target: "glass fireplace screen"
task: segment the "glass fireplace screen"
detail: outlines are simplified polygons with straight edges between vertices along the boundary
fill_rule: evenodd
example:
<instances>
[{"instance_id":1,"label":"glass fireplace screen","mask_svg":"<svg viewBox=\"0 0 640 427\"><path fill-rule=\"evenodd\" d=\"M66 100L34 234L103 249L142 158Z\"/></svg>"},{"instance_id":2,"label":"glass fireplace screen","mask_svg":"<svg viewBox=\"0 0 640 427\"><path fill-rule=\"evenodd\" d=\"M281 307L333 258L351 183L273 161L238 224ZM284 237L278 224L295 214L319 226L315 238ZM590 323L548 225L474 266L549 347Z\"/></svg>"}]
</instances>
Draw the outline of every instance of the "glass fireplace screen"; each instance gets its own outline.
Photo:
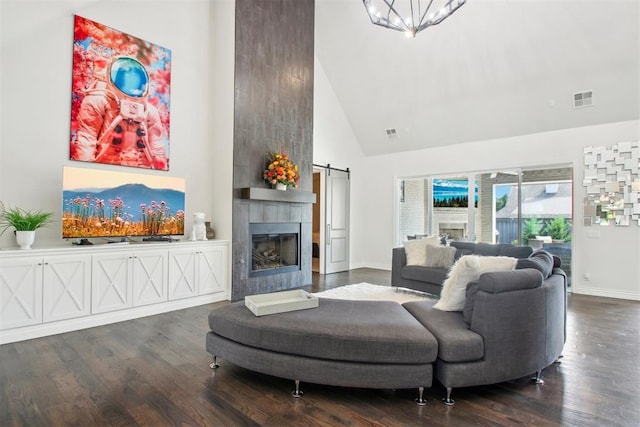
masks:
<instances>
[{"instance_id":1,"label":"glass fireplace screen","mask_svg":"<svg viewBox=\"0 0 640 427\"><path fill-rule=\"evenodd\" d=\"M251 274L272 274L299 269L299 232L277 232L274 230L263 230L266 232L261 232L261 230L252 230L251 239ZM265 223L266 228L283 228L281 227L274 227ZM296 225L299 231L299 224Z\"/></svg>"}]
</instances>

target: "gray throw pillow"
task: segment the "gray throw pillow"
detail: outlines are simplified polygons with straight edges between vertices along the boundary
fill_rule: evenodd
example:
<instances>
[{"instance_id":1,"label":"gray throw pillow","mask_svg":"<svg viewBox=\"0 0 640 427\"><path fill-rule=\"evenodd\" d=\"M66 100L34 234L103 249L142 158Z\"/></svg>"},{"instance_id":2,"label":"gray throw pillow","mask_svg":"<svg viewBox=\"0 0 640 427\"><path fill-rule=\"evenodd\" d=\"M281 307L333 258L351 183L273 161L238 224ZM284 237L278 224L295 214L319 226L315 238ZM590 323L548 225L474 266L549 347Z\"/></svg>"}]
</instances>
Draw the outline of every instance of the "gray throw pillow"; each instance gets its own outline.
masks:
<instances>
[{"instance_id":1,"label":"gray throw pillow","mask_svg":"<svg viewBox=\"0 0 640 427\"><path fill-rule=\"evenodd\" d=\"M554 264L554 260L552 255L546 251L540 249L535 251L527 258L517 260L516 269L532 268L540 271L545 279L549 277L553 270Z\"/></svg>"},{"instance_id":2,"label":"gray throw pillow","mask_svg":"<svg viewBox=\"0 0 640 427\"><path fill-rule=\"evenodd\" d=\"M457 249L455 247L441 246L426 246L426 260L424 265L427 267L450 269L454 262Z\"/></svg>"},{"instance_id":3,"label":"gray throw pillow","mask_svg":"<svg viewBox=\"0 0 640 427\"><path fill-rule=\"evenodd\" d=\"M432 237L427 237L420 239L404 241L404 246L406 258L406 265L410 266L415 265L420 266L424 265L427 256L426 249L429 246L435 246L439 244L439 236L434 236Z\"/></svg>"}]
</instances>

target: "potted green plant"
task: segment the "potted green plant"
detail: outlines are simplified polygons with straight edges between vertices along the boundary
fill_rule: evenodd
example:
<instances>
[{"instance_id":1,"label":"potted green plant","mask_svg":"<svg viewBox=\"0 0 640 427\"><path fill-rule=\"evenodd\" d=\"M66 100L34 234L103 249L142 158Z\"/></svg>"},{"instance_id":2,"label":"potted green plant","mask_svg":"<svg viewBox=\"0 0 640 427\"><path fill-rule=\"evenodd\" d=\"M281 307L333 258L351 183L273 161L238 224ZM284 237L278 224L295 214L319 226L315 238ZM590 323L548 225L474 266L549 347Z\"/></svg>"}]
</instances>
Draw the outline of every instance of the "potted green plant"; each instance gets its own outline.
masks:
<instances>
[{"instance_id":1,"label":"potted green plant","mask_svg":"<svg viewBox=\"0 0 640 427\"><path fill-rule=\"evenodd\" d=\"M45 212L38 210L26 210L16 207L15 208L7 207L0 201L0 227L2 231L0 235L4 233L10 227L14 227L17 242L21 249L30 249L35 239L35 231L39 228L46 226L50 221L53 213L49 212Z\"/></svg>"},{"instance_id":2,"label":"potted green plant","mask_svg":"<svg viewBox=\"0 0 640 427\"><path fill-rule=\"evenodd\" d=\"M534 239L541 234L542 227L542 223L539 219L534 217L535 218L528 218L523 221L522 233L522 237L523 241L527 241L530 239Z\"/></svg>"},{"instance_id":3,"label":"potted green plant","mask_svg":"<svg viewBox=\"0 0 640 427\"><path fill-rule=\"evenodd\" d=\"M560 217L556 217L546 223L544 229L546 234L550 236L554 242L567 242L571 240L570 224L570 220Z\"/></svg>"}]
</instances>

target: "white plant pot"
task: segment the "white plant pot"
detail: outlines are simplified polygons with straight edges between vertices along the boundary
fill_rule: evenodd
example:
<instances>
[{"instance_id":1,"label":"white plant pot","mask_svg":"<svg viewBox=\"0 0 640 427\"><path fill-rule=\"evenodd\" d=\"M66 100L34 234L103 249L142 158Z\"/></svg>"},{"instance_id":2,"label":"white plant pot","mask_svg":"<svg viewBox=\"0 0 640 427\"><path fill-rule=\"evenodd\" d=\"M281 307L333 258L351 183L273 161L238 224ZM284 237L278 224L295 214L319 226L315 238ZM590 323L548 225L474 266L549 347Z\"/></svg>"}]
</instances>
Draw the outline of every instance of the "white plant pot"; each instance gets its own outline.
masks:
<instances>
[{"instance_id":1,"label":"white plant pot","mask_svg":"<svg viewBox=\"0 0 640 427\"><path fill-rule=\"evenodd\" d=\"M34 243L36 230L33 231L16 231L16 239L17 243L21 249L31 249L31 245Z\"/></svg>"},{"instance_id":2,"label":"white plant pot","mask_svg":"<svg viewBox=\"0 0 640 427\"><path fill-rule=\"evenodd\" d=\"M285 191L287 190L287 186L285 184L281 183L277 183L276 185L276 189L281 191Z\"/></svg>"}]
</instances>

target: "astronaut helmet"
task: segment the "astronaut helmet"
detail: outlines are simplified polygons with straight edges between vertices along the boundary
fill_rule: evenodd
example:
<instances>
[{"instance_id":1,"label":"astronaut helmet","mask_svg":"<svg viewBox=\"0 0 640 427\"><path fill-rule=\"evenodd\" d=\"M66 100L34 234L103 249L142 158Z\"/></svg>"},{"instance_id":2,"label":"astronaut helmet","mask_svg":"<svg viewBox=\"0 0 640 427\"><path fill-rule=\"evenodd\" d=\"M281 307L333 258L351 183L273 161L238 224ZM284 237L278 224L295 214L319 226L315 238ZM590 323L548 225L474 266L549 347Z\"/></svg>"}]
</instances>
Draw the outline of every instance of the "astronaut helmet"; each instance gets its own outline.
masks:
<instances>
[{"instance_id":1,"label":"astronaut helmet","mask_svg":"<svg viewBox=\"0 0 640 427\"><path fill-rule=\"evenodd\" d=\"M143 98L148 94L149 84L149 76L146 69L142 63L135 59L130 57L118 57L112 61L108 73L109 80L112 85L125 95L134 98Z\"/></svg>"}]
</instances>

